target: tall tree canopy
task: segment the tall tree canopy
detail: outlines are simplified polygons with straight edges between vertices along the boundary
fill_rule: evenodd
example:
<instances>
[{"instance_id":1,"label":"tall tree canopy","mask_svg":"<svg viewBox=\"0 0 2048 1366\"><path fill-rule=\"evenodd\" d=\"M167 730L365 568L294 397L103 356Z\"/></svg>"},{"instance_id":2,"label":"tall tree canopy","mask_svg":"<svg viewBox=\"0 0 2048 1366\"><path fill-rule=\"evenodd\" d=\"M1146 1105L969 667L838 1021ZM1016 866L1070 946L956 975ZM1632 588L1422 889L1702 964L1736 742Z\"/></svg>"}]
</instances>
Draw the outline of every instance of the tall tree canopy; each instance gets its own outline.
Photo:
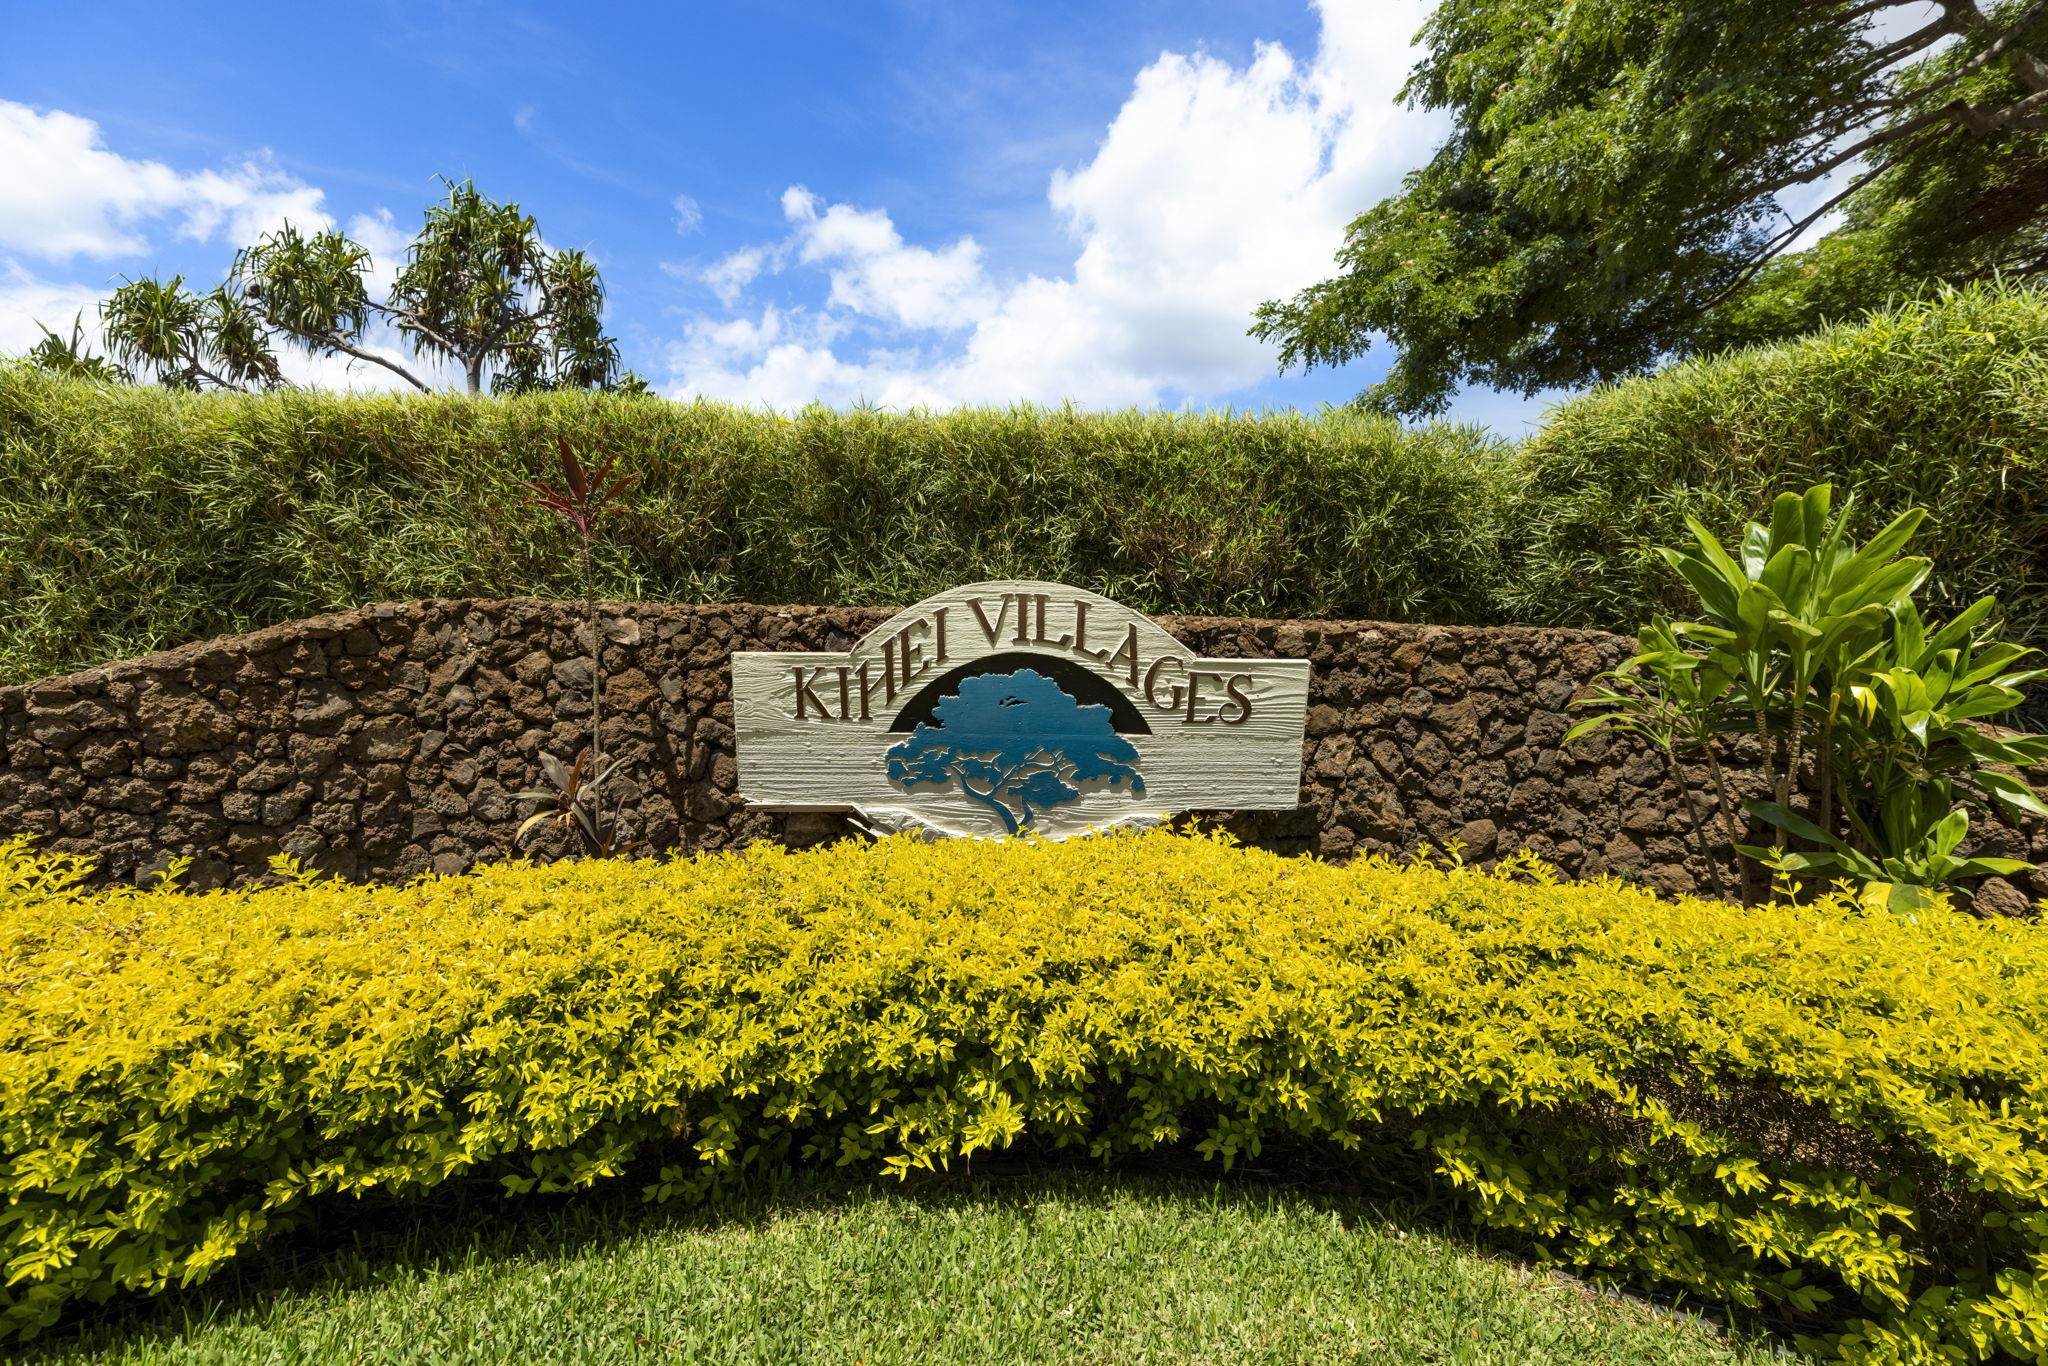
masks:
<instances>
[{"instance_id":1,"label":"tall tree canopy","mask_svg":"<svg viewBox=\"0 0 2048 1366\"><path fill-rule=\"evenodd\" d=\"M165 281L149 278L127 282L101 304L101 326L109 351L129 372L147 372L166 387L242 389L280 386L284 381L262 324L240 296L221 286L201 296L186 289L181 275Z\"/></svg>"},{"instance_id":2,"label":"tall tree canopy","mask_svg":"<svg viewBox=\"0 0 2048 1366\"><path fill-rule=\"evenodd\" d=\"M370 348L364 333L375 318L387 319L419 354L460 364L469 393L480 392L487 372L499 392L557 388L641 388L640 380L620 370L617 343L602 331L603 286L594 263L582 251L549 248L519 205L496 203L465 182L449 184L446 200L430 207L384 299L371 296L369 251L337 229L305 234L289 223L239 253L227 282L207 295L194 295L179 278L128 281L102 305L102 331L115 358L172 386L242 389L283 383L273 347L280 341L317 353L340 354L390 370L424 392L429 386L410 365Z\"/></svg>"},{"instance_id":3,"label":"tall tree canopy","mask_svg":"<svg viewBox=\"0 0 2048 1366\"><path fill-rule=\"evenodd\" d=\"M1347 363L1383 334L1400 352L1385 379L1360 397L1367 405L1410 416L1437 413L1470 381L1527 393L1638 372L1668 357L1794 333L1923 281L2038 277L2048 270L2048 0L1606 0L1444 0L1421 33L1425 52L1403 97L1453 114L1453 133L1426 166L1349 226L1335 277L1259 309L1253 334L1279 342L1282 366ZM1839 209L1842 222L1813 246L1792 250Z\"/></svg>"}]
</instances>

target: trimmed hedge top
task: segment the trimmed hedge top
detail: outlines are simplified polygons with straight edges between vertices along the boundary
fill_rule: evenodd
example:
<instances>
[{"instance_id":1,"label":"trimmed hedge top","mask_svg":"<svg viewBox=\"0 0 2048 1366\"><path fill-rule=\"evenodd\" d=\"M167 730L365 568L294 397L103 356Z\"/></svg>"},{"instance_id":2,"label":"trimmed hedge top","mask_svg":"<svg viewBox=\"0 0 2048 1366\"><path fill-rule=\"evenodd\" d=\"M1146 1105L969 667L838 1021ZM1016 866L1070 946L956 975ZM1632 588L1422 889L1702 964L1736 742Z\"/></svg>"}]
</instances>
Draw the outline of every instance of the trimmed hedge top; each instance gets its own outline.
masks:
<instances>
[{"instance_id":1,"label":"trimmed hedge top","mask_svg":"<svg viewBox=\"0 0 2048 1366\"><path fill-rule=\"evenodd\" d=\"M327 1193L417 1193L464 1173L494 1173L511 1192L589 1186L640 1158L653 1196L704 1194L743 1171L809 1162L908 1173L1022 1141L1109 1156L1184 1140L1225 1165L1280 1137L1343 1149L1403 1144L1475 1217L1606 1279L1671 1286L1820 1323L1832 1348L1906 1357L1944 1345L1965 1357L2048 1352L2048 940L2037 927L1937 911L1915 921L1849 908L1668 903L1616 884L1556 885L1532 863L1492 871L1363 860L1340 867L1158 833L1064 843L846 843L797 855L767 847L687 861L509 865L393 889L308 880L240 893L83 892L75 864L0 844L0 1246L10 1271L0 1310L16 1330L34 1330L81 1298L183 1285L215 1272Z\"/></svg>"},{"instance_id":2,"label":"trimmed hedge top","mask_svg":"<svg viewBox=\"0 0 2048 1366\"><path fill-rule=\"evenodd\" d=\"M1650 553L1650 547L1688 543L1684 516L1695 515L1724 538L1767 513L1773 496L1828 481L1863 500L1858 535L1867 535L1910 505L1930 509L1912 549L1934 559L1935 575L1920 596L1945 616L1988 592L1997 593L2015 636L2048 647L2048 290L1977 288L1945 291L1796 341L1677 364L1653 376L1607 387L1560 407L1519 453L1521 492L1499 610L1532 623L1634 628L1652 608L1683 615L1692 601L1678 577Z\"/></svg>"},{"instance_id":3,"label":"trimmed hedge top","mask_svg":"<svg viewBox=\"0 0 2048 1366\"><path fill-rule=\"evenodd\" d=\"M1486 619L1499 569L1494 536L1506 446L1469 428L1407 432L1391 421L1359 415L1242 417L1026 410L903 415L815 410L791 419L714 404L574 393L510 398L190 395L69 383L17 369L0 372L0 659L0 679L20 680L194 639L367 603L433 597L581 597L574 544L553 517L528 506L523 480L549 476L558 433L584 453L612 453L635 480L600 552L598 593L615 599L876 605L912 601L958 583L1015 576L1076 582L1143 609L1225 615L1347 615L1460 623Z\"/></svg>"},{"instance_id":4,"label":"trimmed hedge top","mask_svg":"<svg viewBox=\"0 0 2048 1366\"><path fill-rule=\"evenodd\" d=\"M810 411L792 419L720 405L574 393L511 398L188 395L60 381L20 367L0 367L0 683L27 680L190 640L386 599L582 595L571 541L526 504L521 481L548 471L557 433L638 477L598 568L598 593L616 599L877 605L910 602L963 581L1022 576L1082 583L1147 612L1573 625L1629 630L1677 589L1649 548L1681 539L1689 510L1725 534L1785 490L1826 478L1864 493L1862 535L1915 500L1935 512L1919 543L1937 558L1936 611L1997 591L2021 638L2048 644L2048 293L1986 287L1946 293L1796 342L1683 365L1570 402L1524 450L1466 427L1413 428L1340 410L1315 416L967 410L945 414Z\"/></svg>"}]
</instances>

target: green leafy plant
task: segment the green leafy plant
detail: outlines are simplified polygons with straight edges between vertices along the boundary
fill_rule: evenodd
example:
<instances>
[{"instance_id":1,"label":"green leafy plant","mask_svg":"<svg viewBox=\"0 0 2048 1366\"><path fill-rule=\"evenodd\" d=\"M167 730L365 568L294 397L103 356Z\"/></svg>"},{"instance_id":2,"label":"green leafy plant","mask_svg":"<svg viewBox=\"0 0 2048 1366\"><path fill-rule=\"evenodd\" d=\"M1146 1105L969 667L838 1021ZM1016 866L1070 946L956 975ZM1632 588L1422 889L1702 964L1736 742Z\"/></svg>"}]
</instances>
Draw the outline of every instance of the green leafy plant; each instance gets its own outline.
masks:
<instances>
[{"instance_id":1,"label":"green leafy plant","mask_svg":"<svg viewBox=\"0 0 2048 1366\"><path fill-rule=\"evenodd\" d=\"M577 541L530 509L535 443L561 433L577 451L614 453L634 475L633 516L610 521L594 569L604 599L861 605L912 601L959 583L1018 576L1084 583L1146 612L1479 623L1491 617L1508 446L1475 426L1410 427L1336 408L1321 414L964 409L941 413L814 409L792 416L704 401L678 402L578 391L478 398L291 393L223 401L150 387L86 385L15 365L0 370L0 682L28 681L183 642L371 602L433 597L583 597L588 585Z\"/></svg>"},{"instance_id":2,"label":"green leafy plant","mask_svg":"<svg viewBox=\"0 0 2048 1366\"><path fill-rule=\"evenodd\" d=\"M1840 873L1865 884L1867 900L1896 911L1924 909L1940 889L1987 876L2023 872L2032 866L2023 860L1988 856L1958 857L1955 852L1967 835L1971 819L1946 783L1932 783L1925 786L1902 788L1887 794L1881 807L1879 844L1888 854L1867 854L1842 837L1775 803L1756 803L1752 809L1772 826L1817 845L1819 852L1793 852L1780 847L1738 846L1739 851L1777 872L1793 874Z\"/></svg>"},{"instance_id":3,"label":"green leafy plant","mask_svg":"<svg viewBox=\"0 0 2048 1366\"><path fill-rule=\"evenodd\" d=\"M1385 340L1397 355L1359 402L1406 415L1441 413L1467 384L1522 391L1584 386L1743 342L1799 335L1823 320L1850 317L1922 282L2041 278L2048 257L2048 6L2033 0L1607 0L1597 5L1559 5L1550 0L1438 0L1416 40L1420 54L1403 96L1446 117L1449 133L1429 161L1349 224L1332 277L1258 309L1254 333L1276 343L1282 365L1343 365Z\"/></svg>"},{"instance_id":4,"label":"green leafy plant","mask_svg":"<svg viewBox=\"0 0 2048 1366\"><path fill-rule=\"evenodd\" d=\"M1645 628L1642 649L1578 704L1608 709L1572 728L1568 741L1610 726L1643 734L1667 754L1700 753L1712 767L1721 814L1732 828L1738 820L1716 749L1734 734L1748 735L1762 761L1772 797L1744 804L1747 815L1818 847L1813 852L1739 844L1740 852L1783 874L1839 871L1875 883L1919 889L1900 898L2030 866L2013 860L1954 857L1968 827L1967 804L2021 817L2048 814L2048 804L2011 771L2048 760L2048 737L1997 734L1977 723L2016 708L2042 670L2018 667L2033 651L1994 637L1995 598L1983 597L1947 624L1929 632L1912 598L1932 570L1928 559L1901 553L1927 515L1918 507L1901 513L1860 546L1849 538L1855 499L1834 510L1830 485L1777 498L1768 524L1750 523L1732 553L1696 519L1687 519L1694 544L1658 552L1694 591L1701 618Z\"/></svg>"},{"instance_id":5,"label":"green leafy plant","mask_svg":"<svg viewBox=\"0 0 2048 1366\"><path fill-rule=\"evenodd\" d=\"M1691 616L1690 592L1653 549L1687 540L1686 514L1716 529L1740 527L1782 491L1826 481L1857 492L1866 532L1915 504L1933 506L1938 516L1915 531L1913 546L1940 566L1915 596L1929 618L1955 616L1981 593L1998 595L2010 639L2048 647L2048 290L1987 283L1936 289L1780 344L1753 346L1672 364L1649 376L1592 388L1549 411L1517 455L1518 485L1498 609L1505 619L1533 624L1632 628L1656 615Z\"/></svg>"}]
</instances>

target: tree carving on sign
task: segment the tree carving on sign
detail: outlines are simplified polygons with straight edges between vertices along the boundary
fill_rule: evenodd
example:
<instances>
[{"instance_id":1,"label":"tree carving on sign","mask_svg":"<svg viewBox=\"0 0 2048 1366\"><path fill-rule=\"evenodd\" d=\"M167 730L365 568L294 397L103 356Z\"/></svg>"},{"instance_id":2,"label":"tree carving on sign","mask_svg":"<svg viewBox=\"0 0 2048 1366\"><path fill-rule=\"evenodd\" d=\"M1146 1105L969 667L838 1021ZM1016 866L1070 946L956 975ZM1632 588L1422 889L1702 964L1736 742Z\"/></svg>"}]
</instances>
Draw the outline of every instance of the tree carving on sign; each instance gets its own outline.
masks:
<instances>
[{"instance_id":1,"label":"tree carving on sign","mask_svg":"<svg viewBox=\"0 0 2048 1366\"><path fill-rule=\"evenodd\" d=\"M957 786L966 797L994 812L1009 835L1030 827L1039 811L1077 801L1086 787L1107 785L1140 796L1145 790L1135 746L1114 731L1108 706L1080 704L1050 678L1032 669L980 675L963 680L958 692L942 699L932 712L936 724L923 723L887 753L889 781L909 791L921 786Z\"/></svg>"}]
</instances>

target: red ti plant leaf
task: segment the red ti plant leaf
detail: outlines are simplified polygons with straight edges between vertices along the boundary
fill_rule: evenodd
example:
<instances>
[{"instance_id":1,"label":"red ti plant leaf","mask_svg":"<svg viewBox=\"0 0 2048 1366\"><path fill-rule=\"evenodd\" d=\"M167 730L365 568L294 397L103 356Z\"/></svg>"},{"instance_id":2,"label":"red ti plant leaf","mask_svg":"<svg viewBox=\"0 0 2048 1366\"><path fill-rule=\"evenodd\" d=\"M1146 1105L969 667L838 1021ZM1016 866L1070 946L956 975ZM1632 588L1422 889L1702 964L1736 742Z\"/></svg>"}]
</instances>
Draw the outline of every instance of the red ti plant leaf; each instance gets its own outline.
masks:
<instances>
[{"instance_id":1,"label":"red ti plant leaf","mask_svg":"<svg viewBox=\"0 0 2048 1366\"><path fill-rule=\"evenodd\" d=\"M554 513L586 540L592 536L595 520L633 484L632 478L622 476L614 479L611 472L617 457L607 456L593 472L587 470L565 438L557 436L557 444L563 479L563 488L536 481L521 481L529 493L529 501Z\"/></svg>"},{"instance_id":2,"label":"red ti plant leaf","mask_svg":"<svg viewBox=\"0 0 2048 1366\"><path fill-rule=\"evenodd\" d=\"M589 483L582 465L565 437L557 436L558 451L566 485L574 502L578 504L587 504L589 500Z\"/></svg>"}]
</instances>

